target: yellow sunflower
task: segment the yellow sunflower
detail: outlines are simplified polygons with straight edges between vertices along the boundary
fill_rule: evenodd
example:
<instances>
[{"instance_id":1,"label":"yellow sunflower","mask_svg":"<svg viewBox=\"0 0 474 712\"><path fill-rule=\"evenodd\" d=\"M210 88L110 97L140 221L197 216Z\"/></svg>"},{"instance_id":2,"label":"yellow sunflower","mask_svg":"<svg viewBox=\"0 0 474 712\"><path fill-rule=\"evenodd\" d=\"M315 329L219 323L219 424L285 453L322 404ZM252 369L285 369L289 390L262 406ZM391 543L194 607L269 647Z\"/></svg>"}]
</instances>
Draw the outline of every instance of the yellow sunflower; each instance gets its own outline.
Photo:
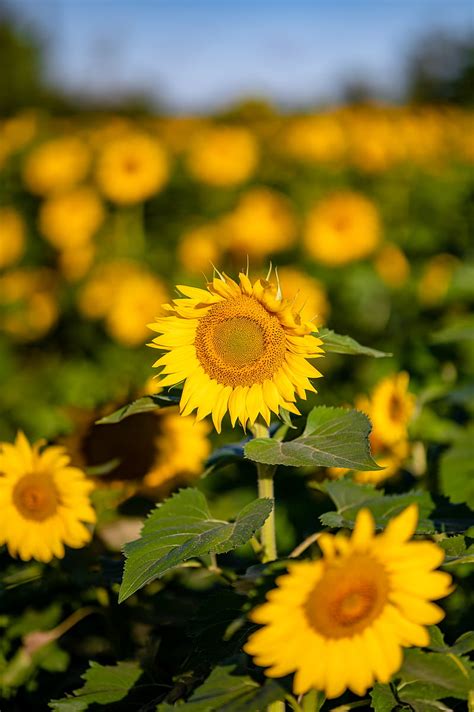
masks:
<instances>
[{"instance_id":1,"label":"yellow sunflower","mask_svg":"<svg viewBox=\"0 0 474 712\"><path fill-rule=\"evenodd\" d=\"M405 371L387 377L378 383L371 395L370 414L374 431L381 442L387 444L395 443L406 438L408 424L413 414L415 406L415 396L408 392L409 376Z\"/></svg>"},{"instance_id":2,"label":"yellow sunflower","mask_svg":"<svg viewBox=\"0 0 474 712\"><path fill-rule=\"evenodd\" d=\"M278 289L266 280L259 279L253 284L245 274L240 273L238 283L223 274L207 285L207 291L187 286L177 286L185 298L179 298L164 307L170 314L158 319L149 328L162 334L154 339L151 346L168 352L157 360L154 366L162 369L158 382L161 387L184 383L180 406L183 416L197 409L197 421L211 414L216 430L220 433L223 416L229 411L233 427L238 418L244 428L249 421L252 426L260 414L268 424L271 410L278 415L280 408L299 414L294 404L297 397L306 398L306 391L316 391L309 379L322 375L306 359L321 356L320 340L311 334L316 330L312 322L303 322L291 303L281 297Z\"/></svg>"},{"instance_id":3,"label":"yellow sunflower","mask_svg":"<svg viewBox=\"0 0 474 712\"><path fill-rule=\"evenodd\" d=\"M196 135L191 143L187 159L187 166L190 173L194 178L212 186L224 187L233 186L245 181L254 173L258 160L258 146L255 136L247 128L232 126L214 126L204 130Z\"/></svg>"},{"instance_id":4,"label":"yellow sunflower","mask_svg":"<svg viewBox=\"0 0 474 712\"><path fill-rule=\"evenodd\" d=\"M324 534L318 539L323 556L318 561L293 563L289 567L289 573L277 579L277 587L268 594L267 601L252 612L251 620L264 626L250 636L243 650L254 657L255 664L268 668L266 676L279 677L295 672L293 687L295 694L302 694L312 688L324 691L328 698L338 697L348 688L358 695L363 695L376 680L385 684L402 665L402 647L429 645L429 635L425 626L438 623L444 616L443 610L430 601L446 596L450 592L451 578L446 572L432 571L443 562L444 551L435 544L427 541L408 541L415 532L418 516L417 505L411 505L391 521L383 533L375 537L373 517L368 510L360 510L352 536Z\"/></svg>"},{"instance_id":5,"label":"yellow sunflower","mask_svg":"<svg viewBox=\"0 0 474 712\"><path fill-rule=\"evenodd\" d=\"M51 446L41 450L41 442L31 445L21 431L17 436L14 444L0 443L0 507L2 514L0 522L0 544L6 544L10 555L26 560L34 559L48 563L53 557L62 558L65 553L64 545L79 549L91 540L91 533L84 523L94 524L96 518L89 499L89 493L94 487L81 470L71 466L69 457L63 447Z\"/></svg>"},{"instance_id":6,"label":"yellow sunflower","mask_svg":"<svg viewBox=\"0 0 474 712\"><path fill-rule=\"evenodd\" d=\"M33 193L40 195L47 195L69 189L83 180L88 172L91 159L89 148L85 142L75 136L64 136L51 139L42 143L29 154L23 167L23 179L28 189Z\"/></svg>"},{"instance_id":7,"label":"yellow sunflower","mask_svg":"<svg viewBox=\"0 0 474 712\"><path fill-rule=\"evenodd\" d=\"M60 194L51 196L41 204L38 223L40 231L50 244L60 250L71 250L80 248L89 243L103 221L104 217L104 209L101 201L95 190L87 186L82 186Z\"/></svg>"}]
</instances>

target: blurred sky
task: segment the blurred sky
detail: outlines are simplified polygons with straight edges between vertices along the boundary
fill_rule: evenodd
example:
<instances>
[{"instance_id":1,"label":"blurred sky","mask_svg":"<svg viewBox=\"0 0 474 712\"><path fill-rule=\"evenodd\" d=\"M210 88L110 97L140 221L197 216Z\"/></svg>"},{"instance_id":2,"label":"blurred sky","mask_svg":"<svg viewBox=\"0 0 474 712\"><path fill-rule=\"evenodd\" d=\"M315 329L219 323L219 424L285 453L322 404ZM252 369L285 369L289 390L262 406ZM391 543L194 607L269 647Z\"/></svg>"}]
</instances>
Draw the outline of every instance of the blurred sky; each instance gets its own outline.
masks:
<instances>
[{"instance_id":1,"label":"blurred sky","mask_svg":"<svg viewBox=\"0 0 474 712\"><path fill-rule=\"evenodd\" d=\"M110 96L142 91L164 101L168 108L179 111L202 111L225 105L243 96L263 95L281 104L294 106L337 98L346 82L362 79L375 86L381 94L394 97L401 91L407 52L413 48L416 38L433 29L465 32L474 28L474 2L469 0L180 0L13 0L17 15L39 30L49 45L48 72L53 81L73 93Z\"/></svg>"}]
</instances>

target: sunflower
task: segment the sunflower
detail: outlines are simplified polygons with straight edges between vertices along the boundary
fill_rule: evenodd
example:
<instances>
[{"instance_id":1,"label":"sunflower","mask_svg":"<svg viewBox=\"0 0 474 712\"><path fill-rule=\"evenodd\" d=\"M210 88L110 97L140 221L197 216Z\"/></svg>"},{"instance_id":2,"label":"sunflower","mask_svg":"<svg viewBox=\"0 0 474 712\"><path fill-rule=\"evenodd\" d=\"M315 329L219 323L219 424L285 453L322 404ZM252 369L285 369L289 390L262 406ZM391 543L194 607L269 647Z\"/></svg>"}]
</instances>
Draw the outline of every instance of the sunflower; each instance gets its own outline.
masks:
<instances>
[{"instance_id":1,"label":"sunflower","mask_svg":"<svg viewBox=\"0 0 474 712\"><path fill-rule=\"evenodd\" d=\"M316 391L309 379L322 376L306 359L321 356L320 340L311 334L316 330L312 322L303 322L291 303L281 297L278 289L266 280L258 279L254 284L241 272L238 283L222 274L207 285L207 291L187 286L177 286L184 296L163 307L171 314L156 320L149 328L162 334L154 339L151 346L168 352L157 360L153 366L163 368L157 384L162 387L172 386L185 381L180 404L181 414L186 415L197 409L197 421L211 414L216 430L220 432L222 419L228 409L233 427L237 418L245 429L248 420L252 426L260 414L268 425L271 411L278 415L280 408L299 414L294 404L296 397L306 398L306 391Z\"/></svg>"},{"instance_id":2,"label":"sunflower","mask_svg":"<svg viewBox=\"0 0 474 712\"><path fill-rule=\"evenodd\" d=\"M177 408L167 408L160 411L136 414L112 425L95 423L96 413L78 413L75 418L77 426L74 435L68 439L69 448L73 456L73 461L81 467L94 467L118 461L110 471L98 478L98 486L122 485L127 493L158 488L164 485L173 485L190 482L202 474L205 461L211 452L208 438L209 426L205 423L195 423L193 417L180 417Z\"/></svg>"},{"instance_id":3,"label":"sunflower","mask_svg":"<svg viewBox=\"0 0 474 712\"><path fill-rule=\"evenodd\" d=\"M304 319L313 319L318 326L324 324L330 311L330 307L324 285L318 280L310 276L296 267L285 266L278 271L279 278L282 290L286 294L288 299L293 300Z\"/></svg>"},{"instance_id":4,"label":"sunflower","mask_svg":"<svg viewBox=\"0 0 474 712\"><path fill-rule=\"evenodd\" d=\"M349 191L343 191L328 196L312 208L308 216L304 238L307 251L316 261L331 266L340 266L366 257L374 251L380 239L381 228L379 216L375 205L363 195Z\"/></svg>"},{"instance_id":5,"label":"sunflower","mask_svg":"<svg viewBox=\"0 0 474 712\"><path fill-rule=\"evenodd\" d=\"M255 136L246 128L234 126L215 126L204 130L196 135L191 143L187 159L187 166L190 173L194 178L204 183L218 187L229 187L245 182L255 171L258 160L258 146Z\"/></svg>"},{"instance_id":6,"label":"sunflower","mask_svg":"<svg viewBox=\"0 0 474 712\"><path fill-rule=\"evenodd\" d=\"M50 244L61 250L70 250L80 248L89 243L104 219L104 211L102 203L94 189L83 186L60 194L52 196L43 202L39 212L39 227L40 231Z\"/></svg>"},{"instance_id":7,"label":"sunflower","mask_svg":"<svg viewBox=\"0 0 474 712\"><path fill-rule=\"evenodd\" d=\"M162 189L168 178L169 170L167 155L158 140L146 134L131 131L108 141L99 156L96 174L97 183L105 196L115 203L126 205L131 205L144 201Z\"/></svg>"},{"instance_id":8,"label":"sunflower","mask_svg":"<svg viewBox=\"0 0 474 712\"><path fill-rule=\"evenodd\" d=\"M288 574L277 579L277 587L268 594L266 602L251 613L252 620L264 626L250 636L243 650L254 657L255 664L269 668L265 674L270 677L280 677L296 671L293 686L295 694L302 694L312 688L324 691L329 699L337 697L347 688L362 696L375 680L385 684L402 665L402 647L429 645L429 634L424 626L438 623L444 616L444 611L430 601L446 596L450 592L451 578L446 572L432 571L443 562L444 551L435 544L427 541L408 541L415 531L418 517L417 505L411 505L391 521L383 533L375 537L373 517L367 509L359 511L352 536L324 534L318 539L323 556L314 562L298 562L290 565Z\"/></svg>"},{"instance_id":9,"label":"sunflower","mask_svg":"<svg viewBox=\"0 0 474 712\"><path fill-rule=\"evenodd\" d=\"M409 376L405 371L388 376L380 381L371 394L370 409L370 415L377 438L384 444L390 445L406 438L408 424L413 414L415 403L415 397L408 392Z\"/></svg>"},{"instance_id":10,"label":"sunflower","mask_svg":"<svg viewBox=\"0 0 474 712\"><path fill-rule=\"evenodd\" d=\"M89 493L94 487L81 470L70 465L70 458L63 447L51 446L41 450L41 442L31 445L21 431L17 436L14 444L0 443L0 507L2 514L0 525L0 544L6 544L10 555L17 556L25 561L32 559L48 563L53 557L63 558L65 553L64 545L76 548L82 547L90 541L91 533L84 523L94 524L96 517L89 500Z\"/></svg>"},{"instance_id":11,"label":"sunflower","mask_svg":"<svg viewBox=\"0 0 474 712\"><path fill-rule=\"evenodd\" d=\"M88 172L91 159L89 148L86 143L76 136L64 136L51 139L42 143L29 154L23 167L23 179L28 189L33 193L40 195L48 195L72 188L84 179Z\"/></svg>"},{"instance_id":12,"label":"sunflower","mask_svg":"<svg viewBox=\"0 0 474 712\"><path fill-rule=\"evenodd\" d=\"M410 274L410 264L407 258L397 245L390 243L385 243L380 250L374 259L374 265L378 274L385 284L392 288L396 289L402 287L406 282Z\"/></svg>"}]
</instances>

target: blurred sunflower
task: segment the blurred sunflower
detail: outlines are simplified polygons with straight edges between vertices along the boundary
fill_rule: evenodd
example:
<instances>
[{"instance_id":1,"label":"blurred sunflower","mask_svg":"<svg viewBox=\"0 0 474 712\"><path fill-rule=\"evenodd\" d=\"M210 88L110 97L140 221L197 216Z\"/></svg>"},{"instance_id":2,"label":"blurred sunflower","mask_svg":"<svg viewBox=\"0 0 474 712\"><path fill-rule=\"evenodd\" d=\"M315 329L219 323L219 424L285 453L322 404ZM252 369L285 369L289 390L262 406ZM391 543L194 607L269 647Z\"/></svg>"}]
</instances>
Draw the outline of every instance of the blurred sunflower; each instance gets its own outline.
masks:
<instances>
[{"instance_id":1,"label":"blurred sunflower","mask_svg":"<svg viewBox=\"0 0 474 712\"><path fill-rule=\"evenodd\" d=\"M370 406L370 415L373 425L374 431L382 442L390 445L406 438L408 424L413 414L415 406L415 396L408 392L409 376L405 371L389 376L381 380L376 386L371 395Z\"/></svg>"},{"instance_id":2,"label":"blurred sunflower","mask_svg":"<svg viewBox=\"0 0 474 712\"><path fill-rule=\"evenodd\" d=\"M164 150L158 140L146 134L131 131L107 142L99 154L96 172L97 183L103 194L113 202L124 205L136 204L149 198L160 191L168 179L169 170L168 159Z\"/></svg>"},{"instance_id":3,"label":"blurred sunflower","mask_svg":"<svg viewBox=\"0 0 474 712\"><path fill-rule=\"evenodd\" d=\"M290 202L285 196L265 187L258 187L250 190L242 195L236 208L222 220L222 232L227 248L238 257L244 259L247 255L254 260L262 260L270 255L290 248L294 243L296 236L296 222Z\"/></svg>"},{"instance_id":4,"label":"blurred sunflower","mask_svg":"<svg viewBox=\"0 0 474 712\"><path fill-rule=\"evenodd\" d=\"M236 185L244 182L252 175L256 167L258 159L258 149L257 142L253 134L247 128L228 126L213 126L197 134L191 143L187 159L188 170L195 179L214 186L225 187Z\"/></svg>"},{"instance_id":5,"label":"blurred sunflower","mask_svg":"<svg viewBox=\"0 0 474 712\"><path fill-rule=\"evenodd\" d=\"M24 561L34 559L48 563L53 557L62 558L65 553L64 545L76 548L82 547L91 540L91 531L84 523L94 524L96 518L88 497L94 485L87 479L82 471L70 465L70 458L63 447L51 446L41 450L41 442L31 445L22 433L18 433L14 444L0 442L0 506L2 513L0 524L0 544L6 544L11 556L18 556Z\"/></svg>"},{"instance_id":6,"label":"blurred sunflower","mask_svg":"<svg viewBox=\"0 0 474 712\"><path fill-rule=\"evenodd\" d=\"M374 258L374 265L377 272L380 277L388 286L396 289L402 287L406 282L410 273L410 265L408 260L403 252L397 245L390 243L385 243L378 252Z\"/></svg>"},{"instance_id":7,"label":"blurred sunflower","mask_svg":"<svg viewBox=\"0 0 474 712\"><path fill-rule=\"evenodd\" d=\"M23 220L20 214L15 208L8 206L2 206L0 209L0 269L10 266L21 258L25 249L25 229Z\"/></svg>"},{"instance_id":8,"label":"blurred sunflower","mask_svg":"<svg viewBox=\"0 0 474 712\"><path fill-rule=\"evenodd\" d=\"M75 418L77 427L73 436L67 441L75 462L82 467L95 467L117 462L108 473L97 478L97 486L122 484L128 496L136 491L165 489L193 481L202 474L204 463L210 453L210 444L207 437L210 427L205 423L195 423L194 418L180 416L176 407L133 415L113 425L95 425L95 415L85 414Z\"/></svg>"},{"instance_id":9,"label":"blurred sunflower","mask_svg":"<svg viewBox=\"0 0 474 712\"><path fill-rule=\"evenodd\" d=\"M14 340L21 342L35 341L47 334L57 321L59 313L56 292L56 278L53 272L45 268L25 268L12 271L0 277L0 331L4 331Z\"/></svg>"},{"instance_id":10,"label":"blurred sunflower","mask_svg":"<svg viewBox=\"0 0 474 712\"><path fill-rule=\"evenodd\" d=\"M186 297L173 300L172 304L163 306L170 314L158 319L149 327L163 335L154 338L150 346L169 352L157 360L154 366L162 369L157 386L172 386L185 381L180 404L182 414L186 415L197 409L198 421L211 413L216 430L220 433L223 416L229 411L233 427L238 418L244 428L249 420L251 426L260 414L268 424L271 410L279 416L280 407L299 414L294 404L296 397L306 398L306 391L316 391L309 379L322 375L306 359L321 357L320 340L311 334L316 330L312 322L303 322L291 303L281 297L277 289L267 281L259 279L253 285L246 275L240 273L239 284L224 274L207 285L207 291L187 286L178 286L179 291Z\"/></svg>"},{"instance_id":11,"label":"blurred sunflower","mask_svg":"<svg viewBox=\"0 0 474 712\"><path fill-rule=\"evenodd\" d=\"M372 515L367 509L359 511L352 536L324 534L318 540L323 556L318 561L293 563L289 567L289 573L277 579L277 587L268 593L266 602L252 611L251 620L264 626L251 635L243 649L253 657L256 664L267 668L266 675L270 677L282 677L295 672L293 687L295 695L305 694L311 688L324 691L328 698L338 697L348 688L361 697L376 680L386 684L402 665L402 647L429 645L430 638L426 626L438 623L444 616L443 610L431 602L450 594L451 577L446 573L433 570L444 560L444 549L429 541L409 541L416 529L418 514L417 505L412 505L391 520L382 534L376 536Z\"/></svg>"},{"instance_id":12,"label":"blurred sunflower","mask_svg":"<svg viewBox=\"0 0 474 712\"><path fill-rule=\"evenodd\" d=\"M60 194L52 196L42 203L39 213L39 229L43 236L55 247L62 250L69 250L82 247L90 241L100 226L104 218L104 209L101 201L95 190L90 187L83 186Z\"/></svg>"},{"instance_id":13,"label":"blurred sunflower","mask_svg":"<svg viewBox=\"0 0 474 712\"><path fill-rule=\"evenodd\" d=\"M27 155L23 168L23 180L28 189L33 193L44 196L69 189L81 182L87 175L91 160L90 151L86 143L76 136L65 136L45 141Z\"/></svg>"},{"instance_id":14,"label":"blurred sunflower","mask_svg":"<svg viewBox=\"0 0 474 712\"><path fill-rule=\"evenodd\" d=\"M306 162L310 161L318 163L324 163L340 161L343 157L346 149L346 142L343 130L337 116L333 114L322 114L297 118L290 122L284 133L282 143L284 150L292 156Z\"/></svg>"},{"instance_id":15,"label":"blurred sunflower","mask_svg":"<svg viewBox=\"0 0 474 712\"><path fill-rule=\"evenodd\" d=\"M313 320L319 326L325 323L330 311L330 307L324 285L319 281L295 267L288 267L283 267L278 270L278 275L282 291L288 300L294 301L295 309L301 314L303 321Z\"/></svg>"},{"instance_id":16,"label":"blurred sunflower","mask_svg":"<svg viewBox=\"0 0 474 712\"><path fill-rule=\"evenodd\" d=\"M460 265L459 260L453 255L446 253L441 253L428 260L425 265L418 286L418 297L421 304L426 307L430 308L438 306L443 303L451 283L455 269Z\"/></svg>"},{"instance_id":17,"label":"blurred sunflower","mask_svg":"<svg viewBox=\"0 0 474 712\"><path fill-rule=\"evenodd\" d=\"M219 262L222 251L219 226L209 223L187 231L182 236L178 248L178 257L181 264L189 273L196 274L200 274L209 270L210 266Z\"/></svg>"},{"instance_id":18,"label":"blurred sunflower","mask_svg":"<svg viewBox=\"0 0 474 712\"><path fill-rule=\"evenodd\" d=\"M339 266L368 256L374 251L380 239L381 227L377 210L374 204L364 196L350 191L344 191L328 196L315 205L308 215L304 237L305 246L309 255L317 261L330 266Z\"/></svg>"}]
</instances>

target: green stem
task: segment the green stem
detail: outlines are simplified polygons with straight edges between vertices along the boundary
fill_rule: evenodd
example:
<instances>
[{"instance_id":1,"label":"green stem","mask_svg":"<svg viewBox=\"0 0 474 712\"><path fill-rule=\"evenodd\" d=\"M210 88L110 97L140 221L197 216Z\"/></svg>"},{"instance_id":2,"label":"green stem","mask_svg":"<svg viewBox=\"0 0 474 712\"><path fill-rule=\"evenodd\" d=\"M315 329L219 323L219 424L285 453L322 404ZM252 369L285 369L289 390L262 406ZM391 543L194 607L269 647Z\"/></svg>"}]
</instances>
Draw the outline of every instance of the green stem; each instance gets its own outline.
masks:
<instances>
[{"instance_id":1,"label":"green stem","mask_svg":"<svg viewBox=\"0 0 474 712\"><path fill-rule=\"evenodd\" d=\"M262 561L267 562L277 559L277 554L275 530L275 510L274 487L273 479L277 467L261 463L257 463L258 483L258 494L259 498L270 498L273 502L273 508L267 519L261 529ZM268 438L268 428L260 423L256 423L253 427L253 433L256 438ZM274 710L270 707L273 712L279 712L281 707Z\"/></svg>"}]
</instances>

